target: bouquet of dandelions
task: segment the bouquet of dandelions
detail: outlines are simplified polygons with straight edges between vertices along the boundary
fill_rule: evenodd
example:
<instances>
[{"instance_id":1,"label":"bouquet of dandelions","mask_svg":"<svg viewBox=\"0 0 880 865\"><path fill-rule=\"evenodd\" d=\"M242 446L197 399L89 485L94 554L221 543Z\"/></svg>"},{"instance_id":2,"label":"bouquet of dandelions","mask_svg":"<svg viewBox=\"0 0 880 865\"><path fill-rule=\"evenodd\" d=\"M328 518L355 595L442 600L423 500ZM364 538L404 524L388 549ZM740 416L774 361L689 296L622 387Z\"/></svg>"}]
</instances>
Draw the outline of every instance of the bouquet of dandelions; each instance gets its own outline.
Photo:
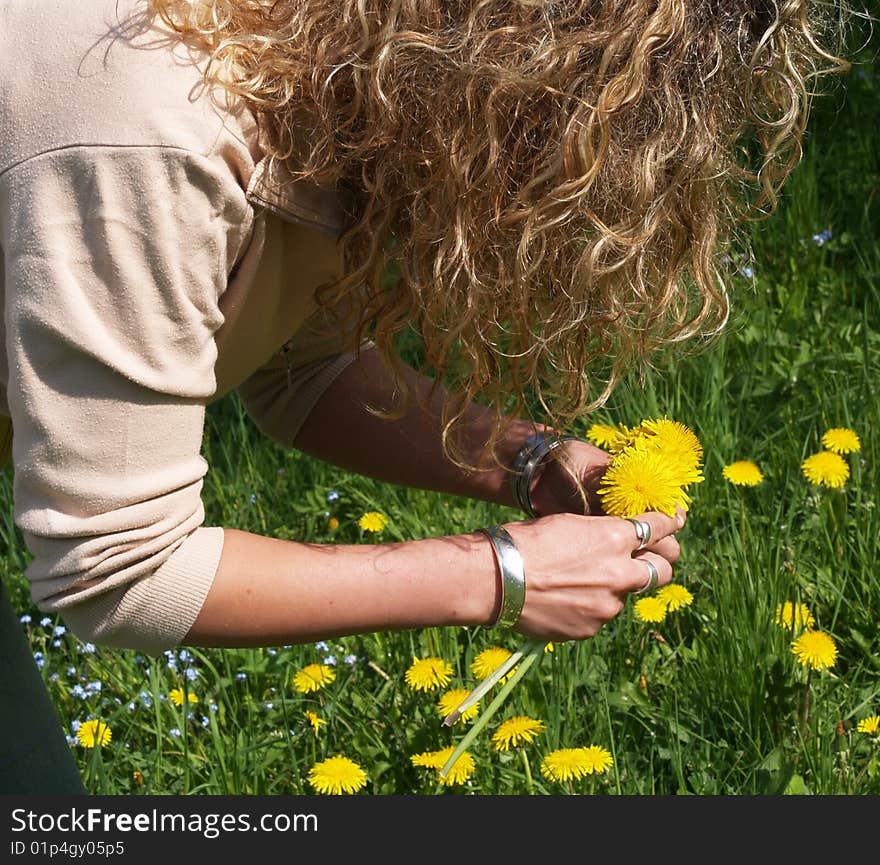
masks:
<instances>
[{"instance_id":1,"label":"bouquet of dandelions","mask_svg":"<svg viewBox=\"0 0 880 865\"><path fill-rule=\"evenodd\" d=\"M692 501L686 490L705 479L702 474L703 448L697 436L684 424L664 417L659 419L646 419L634 427L595 424L588 430L587 439L610 453L610 460L597 492L607 515L629 518L651 511L660 512L673 516L679 506L686 510ZM439 772L444 777L498 710L516 685L544 653L546 641L529 639L474 688L455 710L444 718L443 725L450 727L497 684L503 682L501 689L463 738Z\"/></svg>"}]
</instances>

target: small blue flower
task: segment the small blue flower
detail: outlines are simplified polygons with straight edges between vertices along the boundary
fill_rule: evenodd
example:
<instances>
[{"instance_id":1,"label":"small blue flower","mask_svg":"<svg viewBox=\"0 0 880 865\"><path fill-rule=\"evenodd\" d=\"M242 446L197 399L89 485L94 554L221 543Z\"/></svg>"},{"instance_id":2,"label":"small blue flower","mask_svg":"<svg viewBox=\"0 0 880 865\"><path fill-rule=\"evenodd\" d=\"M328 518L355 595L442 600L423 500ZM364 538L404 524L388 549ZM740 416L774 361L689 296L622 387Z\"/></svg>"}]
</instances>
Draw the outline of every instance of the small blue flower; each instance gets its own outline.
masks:
<instances>
[{"instance_id":1,"label":"small blue flower","mask_svg":"<svg viewBox=\"0 0 880 865\"><path fill-rule=\"evenodd\" d=\"M32 654L37 665L40 669L44 666L45 662L45 657L43 651L37 651Z\"/></svg>"},{"instance_id":2,"label":"small blue flower","mask_svg":"<svg viewBox=\"0 0 880 865\"><path fill-rule=\"evenodd\" d=\"M265 708L268 712L268 710L272 710L274 707L274 703L270 702L266 702L268 703L265 703Z\"/></svg>"},{"instance_id":3,"label":"small blue flower","mask_svg":"<svg viewBox=\"0 0 880 865\"><path fill-rule=\"evenodd\" d=\"M740 273L744 278L750 279L754 277L754 272L752 268L748 266L746 266L740 269Z\"/></svg>"},{"instance_id":4,"label":"small blue flower","mask_svg":"<svg viewBox=\"0 0 880 865\"><path fill-rule=\"evenodd\" d=\"M80 684L76 684L71 690L71 695L78 698L78 699L85 700L89 697L88 693Z\"/></svg>"},{"instance_id":5,"label":"small blue flower","mask_svg":"<svg viewBox=\"0 0 880 865\"><path fill-rule=\"evenodd\" d=\"M55 639L52 644L53 648L58 648L62 646L60 639Z\"/></svg>"},{"instance_id":6,"label":"small blue flower","mask_svg":"<svg viewBox=\"0 0 880 865\"><path fill-rule=\"evenodd\" d=\"M319 641L315 644L315 648L319 651L325 652L329 650L328 644L324 641Z\"/></svg>"},{"instance_id":7,"label":"small blue flower","mask_svg":"<svg viewBox=\"0 0 880 865\"><path fill-rule=\"evenodd\" d=\"M336 502L339 498L339 493L334 490L330 490L327 494L326 499L328 503Z\"/></svg>"},{"instance_id":8,"label":"small blue flower","mask_svg":"<svg viewBox=\"0 0 880 865\"><path fill-rule=\"evenodd\" d=\"M81 721L76 719L71 722L71 729L74 734L77 733L81 726Z\"/></svg>"},{"instance_id":9,"label":"small blue flower","mask_svg":"<svg viewBox=\"0 0 880 865\"><path fill-rule=\"evenodd\" d=\"M40 625L44 627L47 627L52 624L52 620L51 618L47 616L48 617L43 617L40 621Z\"/></svg>"},{"instance_id":10,"label":"small blue flower","mask_svg":"<svg viewBox=\"0 0 880 865\"><path fill-rule=\"evenodd\" d=\"M61 636L65 634L67 630L65 626L61 625L56 625L52 633L56 636Z\"/></svg>"},{"instance_id":11,"label":"small blue flower","mask_svg":"<svg viewBox=\"0 0 880 865\"><path fill-rule=\"evenodd\" d=\"M337 661L336 662L336 657L332 655L329 655L324 658L324 663L327 665L332 666L336 665Z\"/></svg>"},{"instance_id":12,"label":"small blue flower","mask_svg":"<svg viewBox=\"0 0 880 865\"><path fill-rule=\"evenodd\" d=\"M93 682L88 682L86 686L87 689L95 693L100 693L102 689L102 683L99 681L95 681Z\"/></svg>"},{"instance_id":13,"label":"small blue flower","mask_svg":"<svg viewBox=\"0 0 880 865\"><path fill-rule=\"evenodd\" d=\"M87 654L94 654L96 651L96 647L93 643L87 642L80 645L80 651Z\"/></svg>"},{"instance_id":14,"label":"small blue flower","mask_svg":"<svg viewBox=\"0 0 880 865\"><path fill-rule=\"evenodd\" d=\"M217 703L213 702L209 704L209 708L212 713L217 713L219 709L219 707Z\"/></svg>"},{"instance_id":15,"label":"small blue flower","mask_svg":"<svg viewBox=\"0 0 880 865\"><path fill-rule=\"evenodd\" d=\"M357 657L353 654L348 654L343 659L346 664L351 665L355 664L357 661Z\"/></svg>"},{"instance_id":16,"label":"small blue flower","mask_svg":"<svg viewBox=\"0 0 880 865\"><path fill-rule=\"evenodd\" d=\"M201 726L206 729L209 725L209 720L208 716L202 716L200 720Z\"/></svg>"},{"instance_id":17,"label":"small blue flower","mask_svg":"<svg viewBox=\"0 0 880 865\"><path fill-rule=\"evenodd\" d=\"M235 676L236 680L241 681L246 680L247 678L247 673L245 672L238 672Z\"/></svg>"},{"instance_id":18,"label":"small blue flower","mask_svg":"<svg viewBox=\"0 0 880 865\"><path fill-rule=\"evenodd\" d=\"M266 653L270 656L276 656L277 654L277 650L273 648L268 648Z\"/></svg>"},{"instance_id":19,"label":"small blue flower","mask_svg":"<svg viewBox=\"0 0 880 865\"><path fill-rule=\"evenodd\" d=\"M192 656L190 652L185 649L181 649L178 653L178 659L184 662L192 660Z\"/></svg>"},{"instance_id":20,"label":"small blue flower","mask_svg":"<svg viewBox=\"0 0 880 865\"><path fill-rule=\"evenodd\" d=\"M151 708L152 704L152 700L151 695L146 692L147 691L142 691L139 696L140 700L146 708Z\"/></svg>"},{"instance_id":21,"label":"small blue flower","mask_svg":"<svg viewBox=\"0 0 880 865\"><path fill-rule=\"evenodd\" d=\"M194 681L200 676L199 670L195 668L190 667L186 669L185 673L186 679L190 681Z\"/></svg>"},{"instance_id":22,"label":"small blue flower","mask_svg":"<svg viewBox=\"0 0 880 865\"><path fill-rule=\"evenodd\" d=\"M171 728L169 731L170 735L177 738L181 736L181 732L180 729L175 727L176 728Z\"/></svg>"},{"instance_id":23,"label":"small blue flower","mask_svg":"<svg viewBox=\"0 0 880 865\"><path fill-rule=\"evenodd\" d=\"M76 668L71 666L67 668L66 673L67 677L72 677L76 675Z\"/></svg>"},{"instance_id":24,"label":"small blue flower","mask_svg":"<svg viewBox=\"0 0 880 865\"><path fill-rule=\"evenodd\" d=\"M57 672L53 673L49 676L49 681L54 682L58 680L59 679L59 675Z\"/></svg>"},{"instance_id":25,"label":"small blue flower","mask_svg":"<svg viewBox=\"0 0 880 865\"><path fill-rule=\"evenodd\" d=\"M251 505L255 504L257 499L257 497L256 493L252 493L249 498L249 501Z\"/></svg>"},{"instance_id":26,"label":"small blue flower","mask_svg":"<svg viewBox=\"0 0 880 865\"><path fill-rule=\"evenodd\" d=\"M20 617L20 622L23 624L27 624L31 623L32 619L31 615L25 614Z\"/></svg>"}]
</instances>

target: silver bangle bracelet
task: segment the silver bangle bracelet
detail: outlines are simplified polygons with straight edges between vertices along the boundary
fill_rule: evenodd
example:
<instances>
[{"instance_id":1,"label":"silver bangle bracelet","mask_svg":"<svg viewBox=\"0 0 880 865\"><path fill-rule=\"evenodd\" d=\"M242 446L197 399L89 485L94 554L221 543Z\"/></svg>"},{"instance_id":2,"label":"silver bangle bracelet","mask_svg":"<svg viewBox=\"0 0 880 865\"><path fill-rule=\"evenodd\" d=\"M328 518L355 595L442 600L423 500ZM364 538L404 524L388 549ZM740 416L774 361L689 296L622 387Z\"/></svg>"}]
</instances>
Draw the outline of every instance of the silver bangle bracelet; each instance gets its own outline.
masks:
<instances>
[{"instance_id":1,"label":"silver bangle bracelet","mask_svg":"<svg viewBox=\"0 0 880 865\"><path fill-rule=\"evenodd\" d=\"M524 564L521 556L510 534L502 526L493 526L478 530L488 536L501 574L502 595L499 615L491 627L513 628L520 617L524 604L526 588Z\"/></svg>"},{"instance_id":2,"label":"silver bangle bracelet","mask_svg":"<svg viewBox=\"0 0 880 865\"><path fill-rule=\"evenodd\" d=\"M512 466L511 486L514 498L521 510L533 518L537 517L531 502L530 491L535 472L539 466L543 463L551 451L568 441L575 441L580 440L575 436L568 435L556 436L549 436L543 433L539 433L528 438L515 456Z\"/></svg>"}]
</instances>

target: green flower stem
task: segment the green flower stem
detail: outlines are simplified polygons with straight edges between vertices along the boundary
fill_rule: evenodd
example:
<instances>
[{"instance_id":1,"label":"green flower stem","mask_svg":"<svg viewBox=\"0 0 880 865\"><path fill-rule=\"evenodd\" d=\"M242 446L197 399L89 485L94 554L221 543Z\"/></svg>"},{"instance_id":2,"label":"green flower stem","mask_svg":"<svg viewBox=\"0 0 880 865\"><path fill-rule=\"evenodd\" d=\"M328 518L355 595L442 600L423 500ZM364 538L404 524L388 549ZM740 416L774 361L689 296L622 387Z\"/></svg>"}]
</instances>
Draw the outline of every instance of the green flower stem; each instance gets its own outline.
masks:
<instances>
[{"instance_id":1,"label":"green flower stem","mask_svg":"<svg viewBox=\"0 0 880 865\"><path fill-rule=\"evenodd\" d=\"M533 781L531 772L529 759L525 749L520 749L520 753L524 768L526 777L527 788L529 795L534 795Z\"/></svg>"},{"instance_id":2,"label":"green flower stem","mask_svg":"<svg viewBox=\"0 0 880 865\"><path fill-rule=\"evenodd\" d=\"M471 743L479 734L500 707L513 688L543 653L544 641L528 640L520 651L525 654L517 669L503 686L495 698L468 731L445 764L440 770L440 775L444 777Z\"/></svg>"},{"instance_id":3,"label":"green flower stem","mask_svg":"<svg viewBox=\"0 0 880 865\"><path fill-rule=\"evenodd\" d=\"M455 710L444 719L443 726L452 727L465 711L475 704L528 653L534 651L536 646L541 646L543 651L544 642L535 640L527 640L517 651L513 652L509 658L501 664L488 676L483 679L470 693Z\"/></svg>"}]
</instances>

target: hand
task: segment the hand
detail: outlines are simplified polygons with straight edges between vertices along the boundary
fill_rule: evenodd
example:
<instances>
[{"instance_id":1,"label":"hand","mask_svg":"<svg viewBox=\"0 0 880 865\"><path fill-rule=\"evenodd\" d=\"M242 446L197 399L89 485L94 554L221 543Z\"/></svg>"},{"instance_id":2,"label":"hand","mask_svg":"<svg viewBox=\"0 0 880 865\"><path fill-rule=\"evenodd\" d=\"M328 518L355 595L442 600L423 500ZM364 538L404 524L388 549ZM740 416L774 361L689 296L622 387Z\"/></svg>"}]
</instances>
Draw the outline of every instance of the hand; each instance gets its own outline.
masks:
<instances>
[{"instance_id":1,"label":"hand","mask_svg":"<svg viewBox=\"0 0 880 865\"><path fill-rule=\"evenodd\" d=\"M514 630L531 638L561 641L592 637L622 610L629 596L645 587L650 573L644 562L651 561L659 573L658 586L666 585L672 580L672 567L679 557L679 545L674 535L684 524L687 515L681 509L674 518L655 511L638 516L651 526L651 543L641 551L633 524L621 518L559 514L505 525L523 558L526 577L526 595L522 613Z\"/></svg>"},{"instance_id":2,"label":"hand","mask_svg":"<svg viewBox=\"0 0 880 865\"><path fill-rule=\"evenodd\" d=\"M534 511L539 516L561 513L585 514L584 505L571 474L557 460L550 457L544 462L536 476L530 496ZM610 454L588 442L573 440L565 443L560 450L564 450L564 460L575 477L579 478L587 495L588 508L587 513L598 516L604 513L601 500L598 494L598 487L610 460Z\"/></svg>"}]
</instances>

